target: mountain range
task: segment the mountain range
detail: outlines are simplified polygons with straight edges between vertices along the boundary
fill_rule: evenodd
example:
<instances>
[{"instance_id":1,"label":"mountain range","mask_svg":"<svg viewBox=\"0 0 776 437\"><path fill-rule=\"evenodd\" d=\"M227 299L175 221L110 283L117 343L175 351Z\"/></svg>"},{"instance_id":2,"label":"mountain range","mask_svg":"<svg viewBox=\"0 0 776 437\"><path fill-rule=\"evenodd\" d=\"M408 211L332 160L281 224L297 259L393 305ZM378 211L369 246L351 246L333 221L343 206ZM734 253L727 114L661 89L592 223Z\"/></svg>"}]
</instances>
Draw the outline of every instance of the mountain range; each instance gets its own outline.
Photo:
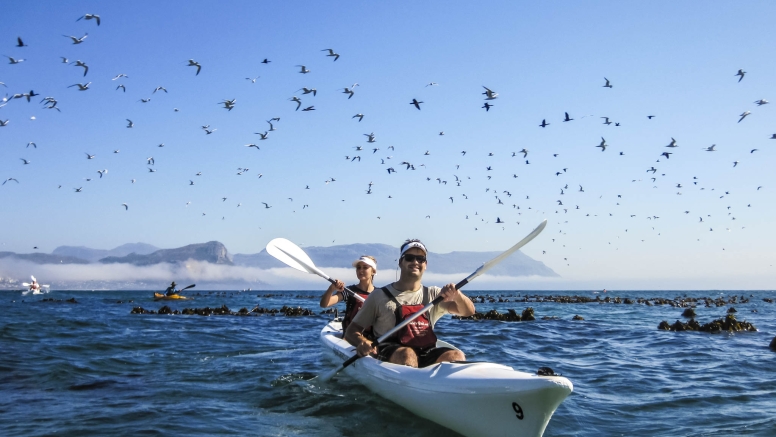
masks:
<instances>
[{"instance_id":1,"label":"mountain range","mask_svg":"<svg viewBox=\"0 0 776 437\"><path fill-rule=\"evenodd\" d=\"M190 259L209 262L215 264L220 264L233 265L232 258L223 244L215 241L199 244L193 244L178 248L172 249L160 249L147 254L131 253L124 256L110 256L98 260L102 264L125 263L140 266L150 265L162 263L173 263L184 262Z\"/></svg>"},{"instance_id":2,"label":"mountain range","mask_svg":"<svg viewBox=\"0 0 776 437\"><path fill-rule=\"evenodd\" d=\"M98 249L94 249L83 246L60 246L53 250L51 255L65 256L82 259L91 262L96 262L102 258L111 257L122 257L134 253L140 255L148 255L160 249L150 244L142 243L128 243L110 250Z\"/></svg>"},{"instance_id":3,"label":"mountain range","mask_svg":"<svg viewBox=\"0 0 776 437\"><path fill-rule=\"evenodd\" d=\"M378 269L394 269L398 266L399 248L390 245L373 243L374 244L355 244L324 247L312 246L303 248L305 252L318 267L350 267L352 262L362 255L370 255L376 258ZM469 252L458 251L442 254L432 252L428 253L428 264L427 271L442 274L464 273L473 271L481 264L499 255L502 252ZM560 277L553 270L543 264L518 251L490 270L487 274L507 276L537 276ZM255 267L266 269L284 267L284 264L263 251L253 255L234 254L233 259L235 265Z\"/></svg>"},{"instance_id":4,"label":"mountain range","mask_svg":"<svg viewBox=\"0 0 776 437\"><path fill-rule=\"evenodd\" d=\"M112 264L129 264L137 266L146 266L164 263L176 264L191 260L203 261L213 264L250 267L265 269L287 267L282 263L271 256L264 250L254 254L237 254L231 255L223 244L217 241L193 244L173 249L160 249L149 244L141 243L126 244L110 250L93 249L81 246L59 246L50 254L37 253L27 254L18 254L11 252L0 252L0 259L5 258L23 260L39 264L87 264L91 263ZM303 248L315 265L322 268L337 268L350 267L352 262L362 255L371 255L377 259L378 270L387 269L394 270L397 265L399 252L395 246L376 244L355 244L324 247L312 246ZM476 252L460 251L441 254L432 252L428 253L428 271L441 274L466 273L471 272L483 263L502 253L500 252ZM553 270L543 264L518 251L487 272L492 275L511 276L529 276L560 277Z\"/></svg>"}]
</instances>

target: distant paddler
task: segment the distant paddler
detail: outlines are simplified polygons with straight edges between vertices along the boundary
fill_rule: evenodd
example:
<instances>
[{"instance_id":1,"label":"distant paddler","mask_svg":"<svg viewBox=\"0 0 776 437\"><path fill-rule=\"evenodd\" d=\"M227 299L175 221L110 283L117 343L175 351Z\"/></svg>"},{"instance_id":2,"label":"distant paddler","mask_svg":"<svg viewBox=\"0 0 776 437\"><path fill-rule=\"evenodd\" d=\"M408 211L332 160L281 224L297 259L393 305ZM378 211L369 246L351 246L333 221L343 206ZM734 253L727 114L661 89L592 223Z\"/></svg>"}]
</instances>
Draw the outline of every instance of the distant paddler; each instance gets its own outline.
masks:
<instances>
[{"instance_id":1,"label":"distant paddler","mask_svg":"<svg viewBox=\"0 0 776 437\"><path fill-rule=\"evenodd\" d=\"M27 282L22 283L22 285L28 287L28 291L23 294L33 293L31 294L41 294L41 287L49 288L49 285L40 285L37 281L35 277L31 275L31 277L32 283L25 283Z\"/></svg>"},{"instance_id":2,"label":"distant paddler","mask_svg":"<svg viewBox=\"0 0 776 437\"><path fill-rule=\"evenodd\" d=\"M187 298L179 294L185 290L195 287L195 283L177 290L175 288L177 284L174 280L170 286L166 289L164 293L160 293L154 292L154 299L187 299Z\"/></svg>"},{"instance_id":3,"label":"distant paddler","mask_svg":"<svg viewBox=\"0 0 776 437\"><path fill-rule=\"evenodd\" d=\"M165 290L165 295L167 296L171 296L177 294L178 294L179 290L175 290L176 285L177 285L175 281L172 281L171 285Z\"/></svg>"}]
</instances>

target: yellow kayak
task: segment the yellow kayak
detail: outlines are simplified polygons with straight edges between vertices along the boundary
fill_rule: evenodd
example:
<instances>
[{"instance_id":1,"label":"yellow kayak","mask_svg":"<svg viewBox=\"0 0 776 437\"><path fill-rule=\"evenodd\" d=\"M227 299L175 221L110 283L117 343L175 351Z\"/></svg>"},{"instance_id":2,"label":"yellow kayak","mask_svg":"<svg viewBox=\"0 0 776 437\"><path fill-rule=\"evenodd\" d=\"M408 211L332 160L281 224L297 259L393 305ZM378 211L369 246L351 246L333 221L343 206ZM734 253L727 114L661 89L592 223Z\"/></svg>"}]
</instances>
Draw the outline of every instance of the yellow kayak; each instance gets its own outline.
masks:
<instances>
[{"instance_id":1,"label":"yellow kayak","mask_svg":"<svg viewBox=\"0 0 776 437\"><path fill-rule=\"evenodd\" d=\"M178 294L175 294L168 296L164 294L155 292L154 295L154 300L185 300L189 298Z\"/></svg>"}]
</instances>

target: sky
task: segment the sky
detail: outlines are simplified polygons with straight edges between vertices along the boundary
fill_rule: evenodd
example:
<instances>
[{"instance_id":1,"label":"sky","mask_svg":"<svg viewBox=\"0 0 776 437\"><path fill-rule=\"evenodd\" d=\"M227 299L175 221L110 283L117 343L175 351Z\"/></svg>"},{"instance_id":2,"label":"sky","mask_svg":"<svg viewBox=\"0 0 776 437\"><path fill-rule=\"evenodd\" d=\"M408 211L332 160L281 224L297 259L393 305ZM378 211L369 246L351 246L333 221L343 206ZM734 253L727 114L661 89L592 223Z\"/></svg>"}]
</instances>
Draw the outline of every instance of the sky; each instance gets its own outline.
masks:
<instances>
[{"instance_id":1,"label":"sky","mask_svg":"<svg viewBox=\"0 0 776 437\"><path fill-rule=\"evenodd\" d=\"M516 287L675 289L770 289L776 280L773 221L776 178L770 166L776 155L776 103L759 106L754 101L776 99L774 38L769 22L776 9L772 2L525 2L359 2L223 2L131 2L8 2L3 7L7 20L0 33L0 95L9 97L0 112L0 175L0 230L0 251L48 253L62 244L108 249L133 241L167 248L218 240L233 253L258 253L272 238L285 237L303 247L359 243L401 244L406 238L421 238L432 252L507 250L546 218L548 228L521 251L551 267L562 277L549 284L537 278L514 282ZM60 110L48 109L41 99L51 96ZM101 23L81 18L86 13L100 15ZM484 86L499 94L486 102ZM13 94L36 93L29 103ZM202 66L199 75L188 63L191 58ZM231 111L219 102L236 99ZM357 83L352 98L342 91ZM302 93L302 87L317 89L316 95ZM335 62L325 48L341 55ZM72 85L90 83L87 91ZM7 57L25 60L11 65ZM19 36L27 46L15 47Z\"/></svg>"}]
</instances>

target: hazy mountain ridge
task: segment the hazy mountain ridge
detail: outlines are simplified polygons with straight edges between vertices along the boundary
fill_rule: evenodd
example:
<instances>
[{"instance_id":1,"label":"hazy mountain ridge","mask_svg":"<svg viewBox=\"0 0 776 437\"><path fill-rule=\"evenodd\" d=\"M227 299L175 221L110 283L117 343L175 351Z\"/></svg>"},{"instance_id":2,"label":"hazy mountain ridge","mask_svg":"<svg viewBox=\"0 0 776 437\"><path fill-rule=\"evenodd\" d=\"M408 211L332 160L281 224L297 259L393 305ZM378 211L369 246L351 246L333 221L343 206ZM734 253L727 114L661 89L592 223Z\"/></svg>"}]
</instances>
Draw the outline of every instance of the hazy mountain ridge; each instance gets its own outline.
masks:
<instances>
[{"instance_id":1,"label":"hazy mountain ridge","mask_svg":"<svg viewBox=\"0 0 776 437\"><path fill-rule=\"evenodd\" d=\"M366 254L377 258L378 268L389 264L393 265L398 258L398 250L393 246L375 243L376 244L354 244L325 247L311 246L303 249L317 267L349 267L353 261ZM254 267L265 269L286 267L286 265L271 256L264 249L260 252L253 254L234 254L234 261L235 265Z\"/></svg>"},{"instance_id":2,"label":"hazy mountain ridge","mask_svg":"<svg viewBox=\"0 0 776 437\"><path fill-rule=\"evenodd\" d=\"M399 249L393 246L374 243L376 244L356 244L325 247L312 246L303 248L317 267L349 267L353 261L362 255L371 255L377 259L378 269L394 269L398 264ZM442 254L429 252L428 271L441 274L464 273L473 271L483 263L497 256L503 252L479 252L458 251ZM487 272L492 275L513 276L536 276L559 277L553 270L543 264L518 251ZM263 269L284 267L286 266L263 250L259 253L250 255L234 254L234 264L240 266L258 267Z\"/></svg>"},{"instance_id":3,"label":"hazy mountain ridge","mask_svg":"<svg viewBox=\"0 0 776 437\"><path fill-rule=\"evenodd\" d=\"M96 262L103 258L110 257L121 257L129 255L133 253L140 255L147 255L159 250L159 248L149 244L137 242L139 243L128 243L109 250L105 249L94 249L83 246L59 246L52 251L52 255L68 256L85 260L91 262Z\"/></svg>"},{"instance_id":4,"label":"hazy mountain ridge","mask_svg":"<svg viewBox=\"0 0 776 437\"><path fill-rule=\"evenodd\" d=\"M131 252L121 256L107 256L94 261L103 264L130 264L136 266L147 266L164 263L176 264L194 260L223 265L228 265L266 269L287 267L264 250L254 254L239 254L231 255L223 244L217 241L211 241L206 243L194 244L172 249L160 249L144 254L136 251L147 251L156 247L143 243L126 244L111 250L92 249L87 247L60 246L51 254L36 253L28 254L16 254L12 252L0 252L0 259L5 258L24 260L38 264L89 264L96 254L112 252L112 253ZM355 244L324 247L315 246L305 247L304 251L319 268L349 268L352 262L362 255L367 254L376 257L379 270L394 270L397 265L399 252L398 248L390 245L376 243L372 244ZM457 251L443 254L429 252L428 271L440 274L468 273L473 271L479 266L502 252L481 252ZM487 272L492 275L560 277L557 273L542 263L518 251ZM80 254L80 257L66 254Z\"/></svg>"},{"instance_id":5,"label":"hazy mountain ridge","mask_svg":"<svg viewBox=\"0 0 776 437\"><path fill-rule=\"evenodd\" d=\"M0 259L4 258L8 258L29 261L38 264L87 264L90 262L84 259L71 256L57 255L53 254L37 253L19 254L12 252L0 252Z\"/></svg>"},{"instance_id":6,"label":"hazy mountain ridge","mask_svg":"<svg viewBox=\"0 0 776 437\"><path fill-rule=\"evenodd\" d=\"M125 256L120 257L112 256L100 259L99 262L104 264L119 263L126 263L139 266L156 264L165 262L170 263L184 262L190 259L218 264L234 265L232 258L225 246L221 243L216 241L210 241L210 242L198 244L191 244L183 247L172 249L161 249L146 255L131 253Z\"/></svg>"}]
</instances>

